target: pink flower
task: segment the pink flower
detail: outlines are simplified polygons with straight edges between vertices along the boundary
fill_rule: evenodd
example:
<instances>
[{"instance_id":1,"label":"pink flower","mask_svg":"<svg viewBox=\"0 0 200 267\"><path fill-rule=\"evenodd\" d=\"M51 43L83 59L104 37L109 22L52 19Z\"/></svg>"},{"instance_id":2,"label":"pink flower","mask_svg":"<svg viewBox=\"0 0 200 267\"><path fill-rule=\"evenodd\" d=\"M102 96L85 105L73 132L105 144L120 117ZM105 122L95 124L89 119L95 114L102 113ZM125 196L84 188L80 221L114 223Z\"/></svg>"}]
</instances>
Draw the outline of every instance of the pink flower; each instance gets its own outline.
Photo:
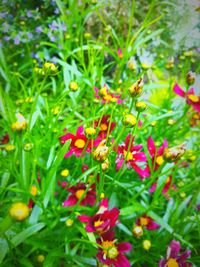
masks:
<instances>
[{"instance_id":1,"label":"pink flower","mask_svg":"<svg viewBox=\"0 0 200 267\"><path fill-rule=\"evenodd\" d=\"M122 49L120 48L118 48L117 53L119 58L122 59L123 57Z\"/></svg>"},{"instance_id":2,"label":"pink flower","mask_svg":"<svg viewBox=\"0 0 200 267\"><path fill-rule=\"evenodd\" d=\"M141 226L146 227L147 230L154 230L159 228L161 226L154 221L153 220L152 218L146 215L144 215L140 217L136 222L137 225Z\"/></svg>"},{"instance_id":3,"label":"pink flower","mask_svg":"<svg viewBox=\"0 0 200 267\"><path fill-rule=\"evenodd\" d=\"M70 150L66 153L64 157L66 158L72 155L73 153L76 157L80 157L84 149L85 149L86 152L91 152L91 148L87 138L84 133L84 129L83 126L80 126L77 130L76 135L74 135L70 133L68 133L60 137L60 140L63 145L67 140L71 139ZM84 147L87 146L86 148Z\"/></svg>"},{"instance_id":4,"label":"pink flower","mask_svg":"<svg viewBox=\"0 0 200 267\"><path fill-rule=\"evenodd\" d=\"M109 94L108 87L107 85L104 85L103 88L99 89L96 87L94 87L95 94L95 98L103 100L100 102L105 103L111 103L109 102L120 104L123 102L120 98L120 95L117 95L110 93Z\"/></svg>"},{"instance_id":5,"label":"pink flower","mask_svg":"<svg viewBox=\"0 0 200 267\"><path fill-rule=\"evenodd\" d=\"M72 186L66 190L72 194L61 204L64 206L72 206L76 205L80 200L80 205L83 206L89 205L92 206L95 204L96 198L95 185L93 184L88 190L88 185L79 182L76 186Z\"/></svg>"},{"instance_id":6,"label":"pink flower","mask_svg":"<svg viewBox=\"0 0 200 267\"><path fill-rule=\"evenodd\" d=\"M108 134L110 134L113 130L115 128L116 124L115 122L110 122L112 123L109 122L110 116L108 115L104 115L102 118L96 121L94 121L94 126L95 128L99 127L100 129L99 134L98 132L98 137L102 138L101 139L101 140L106 138Z\"/></svg>"},{"instance_id":7,"label":"pink flower","mask_svg":"<svg viewBox=\"0 0 200 267\"><path fill-rule=\"evenodd\" d=\"M98 251L97 257L100 262L109 266L122 267L129 267L131 266L128 260L124 255L124 252L129 252L132 248L131 244L126 242L124 242L117 244L117 240L115 239L114 238L114 232L108 232L104 234L97 240L98 244L104 248L99 248Z\"/></svg>"},{"instance_id":8,"label":"pink flower","mask_svg":"<svg viewBox=\"0 0 200 267\"><path fill-rule=\"evenodd\" d=\"M167 267L165 266L172 267L191 267L192 265L192 263L186 262L187 258L190 257L191 251L188 251L188 250L181 254L180 253L180 248L181 250L180 244L178 241L172 240L169 247L168 246L167 254L167 258L165 259L161 259L159 262L159 267Z\"/></svg>"},{"instance_id":9,"label":"pink flower","mask_svg":"<svg viewBox=\"0 0 200 267\"><path fill-rule=\"evenodd\" d=\"M200 112L200 96L196 96L194 92L194 88L190 88L188 91L189 92L184 92L178 84L176 83L173 88L173 91L178 95L186 99L187 104L192 106L194 110L196 110L199 114Z\"/></svg>"},{"instance_id":10,"label":"pink flower","mask_svg":"<svg viewBox=\"0 0 200 267\"><path fill-rule=\"evenodd\" d=\"M132 167L140 176L142 178L146 177L148 174L144 168L144 170L139 167L136 163L139 162L146 162L147 160L144 152L140 152L141 148L142 150L142 146L141 144L137 145L134 146L134 137L131 137L130 133L126 138L124 144L118 146L118 150L117 152L118 154L116 160L116 169L119 170L122 166L126 158L126 165L127 163L128 167ZM129 142L131 142L132 143L130 145ZM129 145L130 146L130 150L129 147ZM132 138L132 142L131 139L131 138ZM129 148L129 152L128 151Z\"/></svg>"},{"instance_id":11,"label":"pink flower","mask_svg":"<svg viewBox=\"0 0 200 267\"><path fill-rule=\"evenodd\" d=\"M118 219L119 214L119 210L116 208L114 208L110 210L108 210L108 199L103 199L100 203L98 212L93 216L90 217L85 215L78 216L78 219L82 222L88 223L87 224L85 228L87 232L96 232L100 234L107 232L109 230L114 227Z\"/></svg>"}]
</instances>

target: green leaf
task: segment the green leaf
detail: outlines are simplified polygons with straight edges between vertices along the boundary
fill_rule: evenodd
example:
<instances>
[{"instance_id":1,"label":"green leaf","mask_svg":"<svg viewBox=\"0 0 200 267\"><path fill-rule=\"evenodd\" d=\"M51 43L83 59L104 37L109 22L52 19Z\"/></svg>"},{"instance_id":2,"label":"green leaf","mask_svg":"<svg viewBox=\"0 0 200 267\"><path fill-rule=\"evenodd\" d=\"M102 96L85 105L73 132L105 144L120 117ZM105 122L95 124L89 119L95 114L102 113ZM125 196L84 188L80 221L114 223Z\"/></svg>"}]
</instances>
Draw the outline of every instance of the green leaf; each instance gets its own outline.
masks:
<instances>
[{"instance_id":1,"label":"green leaf","mask_svg":"<svg viewBox=\"0 0 200 267\"><path fill-rule=\"evenodd\" d=\"M135 202L133 205L120 209L120 216L125 216L130 215L138 211L143 212L146 210L145 207L144 207L140 204Z\"/></svg>"}]
</instances>

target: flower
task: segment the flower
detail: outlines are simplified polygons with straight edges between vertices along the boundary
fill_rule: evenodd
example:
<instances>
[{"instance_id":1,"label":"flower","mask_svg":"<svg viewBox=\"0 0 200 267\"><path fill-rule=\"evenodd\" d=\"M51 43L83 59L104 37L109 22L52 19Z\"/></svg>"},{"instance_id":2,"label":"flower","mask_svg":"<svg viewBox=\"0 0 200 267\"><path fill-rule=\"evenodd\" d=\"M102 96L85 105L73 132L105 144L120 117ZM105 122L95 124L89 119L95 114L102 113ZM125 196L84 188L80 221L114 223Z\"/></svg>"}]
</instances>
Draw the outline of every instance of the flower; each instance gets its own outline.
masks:
<instances>
[{"instance_id":1,"label":"flower","mask_svg":"<svg viewBox=\"0 0 200 267\"><path fill-rule=\"evenodd\" d=\"M60 175L64 177L67 177L69 174L69 170L67 169L65 169L61 171Z\"/></svg>"},{"instance_id":2,"label":"flower","mask_svg":"<svg viewBox=\"0 0 200 267\"><path fill-rule=\"evenodd\" d=\"M162 190L162 194L166 194L170 188L170 187L175 190L176 188L175 184L174 183L171 187L172 180L172 176L171 176L167 177L167 178L165 182L165 184ZM153 193L156 189L157 184L155 181L155 184L154 182L149 190L150 193Z\"/></svg>"},{"instance_id":3,"label":"flower","mask_svg":"<svg viewBox=\"0 0 200 267\"><path fill-rule=\"evenodd\" d=\"M151 247L151 241L149 240L144 240L143 243L143 247L145 250L149 250Z\"/></svg>"},{"instance_id":4,"label":"flower","mask_svg":"<svg viewBox=\"0 0 200 267\"><path fill-rule=\"evenodd\" d=\"M18 221L22 221L26 219L29 215L29 209L27 205L21 202L17 202L17 203L12 204L9 210L9 213L12 218Z\"/></svg>"},{"instance_id":5,"label":"flower","mask_svg":"<svg viewBox=\"0 0 200 267\"><path fill-rule=\"evenodd\" d=\"M71 91L77 91L78 89L78 85L75 81L71 81L69 84L69 87Z\"/></svg>"},{"instance_id":6,"label":"flower","mask_svg":"<svg viewBox=\"0 0 200 267\"><path fill-rule=\"evenodd\" d=\"M146 159L147 161L145 154L142 152L138 152L141 150L142 146L141 144L137 145L134 146L134 137L130 136L132 135L130 133L126 138L124 144L118 146L118 150L117 152L118 154L116 160L116 169L119 170L122 166L125 160L129 168L131 166L140 176L142 178L146 177L147 174L145 170L142 169L135 163L140 162L146 162ZM130 144L128 143L131 142ZM130 145L130 150L129 148Z\"/></svg>"},{"instance_id":7,"label":"flower","mask_svg":"<svg viewBox=\"0 0 200 267\"><path fill-rule=\"evenodd\" d=\"M118 48L117 53L119 58L122 59L123 57L122 49L120 48Z\"/></svg>"},{"instance_id":8,"label":"flower","mask_svg":"<svg viewBox=\"0 0 200 267\"><path fill-rule=\"evenodd\" d=\"M9 142L10 138L8 133L4 134L6 135L3 135L0 141L0 143L1 145L6 144Z\"/></svg>"},{"instance_id":9,"label":"flower","mask_svg":"<svg viewBox=\"0 0 200 267\"><path fill-rule=\"evenodd\" d=\"M132 230L133 235L138 238L142 236L143 234L143 228L141 226L135 225Z\"/></svg>"},{"instance_id":10,"label":"flower","mask_svg":"<svg viewBox=\"0 0 200 267\"><path fill-rule=\"evenodd\" d=\"M171 162L179 160L183 155L185 153L186 149L185 144L181 144L181 145L170 148L166 148L164 151L164 155L163 155L165 160Z\"/></svg>"},{"instance_id":11,"label":"flower","mask_svg":"<svg viewBox=\"0 0 200 267\"><path fill-rule=\"evenodd\" d=\"M152 218L146 215L144 215L140 217L136 222L137 225L144 227L148 230L154 230L159 228L161 226L155 222L154 222Z\"/></svg>"},{"instance_id":12,"label":"flower","mask_svg":"<svg viewBox=\"0 0 200 267\"><path fill-rule=\"evenodd\" d=\"M80 200L80 205L83 206L84 206L88 205L93 206L96 200L96 193L94 189L95 189L95 185L94 184L90 186L79 182L76 186L72 186L66 190L72 194L61 204L64 206L71 206L76 205Z\"/></svg>"},{"instance_id":13,"label":"flower","mask_svg":"<svg viewBox=\"0 0 200 267\"><path fill-rule=\"evenodd\" d=\"M147 109L147 104L146 103L142 101L138 101L137 103L136 101L135 107L138 112L141 112Z\"/></svg>"},{"instance_id":14,"label":"flower","mask_svg":"<svg viewBox=\"0 0 200 267\"><path fill-rule=\"evenodd\" d=\"M189 256L190 256L191 252L192 251L186 250L184 253L180 254L180 251L181 247L179 242L175 240L172 240L169 247L168 246L167 254L167 258L165 259L161 259L159 262L159 267L189 267L193 264L186 261Z\"/></svg>"},{"instance_id":15,"label":"flower","mask_svg":"<svg viewBox=\"0 0 200 267\"><path fill-rule=\"evenodd\" d=\"M118 243L117 245L117 241L118 240L114 239L114 232L108 232L104 234L98 239L97 238L97 243L103 248L99 248L98 251L97 257L100 262L109 266L122 267L130 267L130 264L128 260L124 255L123 253L125 252L129 252L132 248L131 244L126 242Z\"/></svg>"},{"instance_id":16,"label":"flower","mask_svg":"<svg viewBox=\"0 0 200 267\"><path fill-rule=\"evenodd\" d=\"M89 153L91 151L90 144L88 141L88 140L84 133L84 129L83 126L79 126L76 132L76 135L74 135L70 133L68 133L60 137L60 140L63 145L67 140L71 139L70 150L66 153L64 157L66 158L72 155L73 153L76 157L80 157L82 153L84 150Z\"/></svg>"},{"instance_id":17,"label":"flower","mask_svg":"<svg viewBox=\"0 0 200 267\"><path fill-rule=\"evenodd\" d=\"M121 98L120 100L120 95L117 95L110 93L109 94L108 87L107 85L104 85L103 88L99 89L96 87L94 87L95 94L95 98L103 100L100 102L104 103L108 103L112 102L114 103L121 104L122 102Z\"/></svg>"},{"instance_id":18,"label":"flower","mask_svg":"<svg viewBox=\"0 0 200 267\"><path fill-rule=\"evenodd\" d=\"M11 126L12 130L21 131L25 129L26 129L27 125L27 123L25 119L22 114L18 113L16 114L17 120L17 121L11 124L13 125Z\"/></svg>"},{"instance_id":19,"label":"flower","mask_svg":"<svg viewBox=\"0 0 200 267\"><path fill-rule=\"evenodd\" d=\"M101 203L100 203L98 212L94 215L90 217L85 215L78 216L78 219L82 222L88 223L87 224L85 228L87 232L96 232L101 234L106 232L115 226L116 223L118 219L119 214L119 210L116 208L114 208L110 210L108 210L108 199L107 198L103 199L102 199Z\"/></svg>"},{"instance_id":20,"label":"flower","mask_svg":"<svg viewBox=\"0 0 200 267\"><path fill-rule=\"evenodd\" d=\"M136 117L134 115L130 114L126 114L123 118L123 124L126 126L130 127L134 127L136 125L137 121Z\"/></svg>"},{"instance_id":21,"label":"flower","mask_svg":"<svg viewBox=\"0 0 200 267\"><path fill-rule=\"evenodd\" d=\"M102 118L96 121L94 121L94 128L95 128L99 127L100 131L99 130L98 137L100 137L102 139L106 138L108 134L110 134L113 130L115 128L116 124L115 122L111 122L109 121L110 117L110 115L104 115Z\"/></svg>"},{"instance_id":22,"label":"flower","mask_svg":"<svg viewBox=\"0 0 200 267\"><path fill-rule=\"evenodd\" d=\"M136 97L140 96L141 92L142 94L143 84L143 80L141 76L135 83L130 86L128 90L131 97Z\"/></svg>"},{"instance_id":23,"label":"flower","mask_svg":"<svg viewBox=\"0 0 200 267\"><path fill-rule=\"evenodd\" d=\"M103 139L97 147L96 150L93 151L93 155L94 159L100 162L102 162L106 160L108 156L109 152L109 148L106 145L106 141L104 138L104 141Z\"/></svg>"},{"instance_id":24,"label":"flower","mask_svg":"<svg viewBox=\"0 0 200 267\"><path fill-rule=\"evenodd\" d=\"M199 114L200 112L200 96L196 96L194 93L194 88L190 88L187 92L184 92L178 84L176 83L173 88L173 91L178 95L186 99L186 102L187 104L192 106L194 110L196 110Z\"/></svg>"}]
</instances>

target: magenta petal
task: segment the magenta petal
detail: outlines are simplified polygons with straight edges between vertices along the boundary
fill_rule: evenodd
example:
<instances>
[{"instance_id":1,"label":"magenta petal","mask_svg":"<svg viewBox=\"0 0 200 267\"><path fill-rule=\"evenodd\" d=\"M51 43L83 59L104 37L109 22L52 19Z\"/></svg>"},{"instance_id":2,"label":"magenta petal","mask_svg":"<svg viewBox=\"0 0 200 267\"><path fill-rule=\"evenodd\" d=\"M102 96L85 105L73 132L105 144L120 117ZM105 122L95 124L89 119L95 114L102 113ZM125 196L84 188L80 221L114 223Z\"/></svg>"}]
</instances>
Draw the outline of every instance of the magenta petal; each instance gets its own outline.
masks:
<instances>
[{"instance_id":1,"label":"magenta petal","mask_svg":"<svg viewBox=\"0 0 200 267\"><path fill-rule=\"evenodd\" d=\"M194 94L195 94L194 89L193 87L192 87L188 90L187 95Z\"/></svg>"},{"instance_id":2,"label":"magenta petal","mask_svg":"<svg viewBox=\"0 0 200 267\"><path fill-rule=\"evenodd\" d=\"M122 158L120 159L119 157L116 162L117 162L116 167L117 172L121 167L124 161L124 159Z\"/></svg>"},{"instance_id":3,"label":"magenta petal","mask_svg":"<svg viewBox=\"0 0 200 267\"><path fill-rule=\"evenodd\" d=\"M168 143L166 139L164 139L162 146L158 149L157 156L163 155L165 148L169 147L168 146Z\"/></svg>"},{"instance_id":4,"label":"magenta petal","mask_svg":"<svg viewBox=\"0 0 200 267\"><path fill-rule=\"evenodd\" d=\"M135 161L139 161L144 162L142 161L147 161L147 160L146 156L144 152L138 152L137 154L133 154L133 156L135 160Z\"/></svg>"},{"instance_id":5,"label":"magenta petal","mask_svg":"<svg viewBox=\"0 0 200 267\"><path fill-rule=\"evenodd\" d=\"M64 156L64 158L68 158L69 157L73 154L73 150L71 148Z\"/></svg>"},{"instance_id":6,"label":"magenta petal","mask_svg":"<svg viewBox=\"0 0 200 267\"><path fill-rule=\"evenodd\" d=\"M84 133L84 127L83 126L79 126L77 130L76 134L79 135Z\"/></svg>"},{"instance_id":7,"label":"magenta petal","mask_svg":"<svg viewBox=\"0 0 200 267\"><path fill-rule=\"evenodd\" d=\"M113 263L115 267L130 267L131 266L129 261L128 260L123 254L119 254L116 260L116 261L113 262Z\"/></svg>"},{"instance_id":8,"label":"magenta petal","mask_svg":"<svg viewBox=\"0 0 200 267\"><path fill-rule=\"evenodd\" d=\"M144 170L142 169L134 163L132 162L131 161L131 165L134 170L139 174L142 179L148 177L149 177L149 173L146 168Z\"/></svg>"},{"instance_id":9,"label":"magenta petal","mask_svg":"<svg viewBox=\"0 0 200 267\"><path fill-rule=\"evenodd\" d=\"M176 93L178 95L182 97L185 97L185 93L177 83L176 83L173 88L174 93Z\"/></svg>"},{"instance_id":10,"label":"magenta petal","mask_svg":"<svg viewBox=\"0 0 200 267\"><path fill-rule=\"evenodd\" d=\"M90 217L85 215L82 215L78 216L78 219L82 222L89 222L90 221Z\"/></svg>"},{"instance_id":11,"label":"magenta petal","mask_svg":"<svg viewBox=\"0 0 200 267\"><path fill-rule=\"evenodd\" d=\"M65 200L62 204L62 206L72 206L76 204L77 202L77 198L75 196L71 195L72 196L69 196L67 200Z\"/></svg>"},{"instance_id":12,"label":"magenta petal","mask_svg":"<svg viewBox=\"0 0 200 267\"><path fill-rule=\"evenodd\" d=\"M88 224L88 226L87 224L85 228L87 232L95 232L95 230L92 226Z\"/></svg>"},{"instance_id":13,"label":"magenta petal","mask_svg":"<svg viewBox=\"0 0 200 267\"><path fill-rule=\"evenodd\" d=\"M118 244L118 248L120 252L127 252L131 250L132 249L132 245L129 243L127 242L123 242Z\"/></svg>"},{"instance_id":14,"label":"magenta petal","mask_svg":"<svg viewBox=\"0 0 200 267\"><path fill-rule=\"evenodd\" d=\"M191 254L191 252L192 251L188 250L186 251L180 256L179 260L182 261L186 261L188 257L189 258Z\"/></svg>"},{"instance_id":15,"label":"magenta petal","mask_svg":"<svg viewBox=\"0 0 200 267\"><path fill-rule=\"evenodd\" d=\"M155 183L153 183L149 190L150 193L153 193L156 189L157 184Z\"/></svg>"},{"instance_id":16,"label":"magenta petal","mask_svg":"<svg viewBox=\"0 0 200 267\"><path fill-rule=\"evenodd\" d=\"M173 258L177 258L178 255L180 251L181 247L180 248L180 243L178 241L174 240L172 240L170 244L169 251L169 256L167 257L171 258L169 257Z\"/></svg>"},{"instance_id":17,"label":"magenta petal","mask_svg":"<svg viewBox=\"0 0 200 267\"><path fill-rule=\"evenodd\" d=\"M160 228L160 225L153 221L152 221L147 225L147 229L150 230L154 230Z\"/></svg>"},{"instance_id":18,"label":"magenta petal","mask_svg":"<svg viewBox=\"0 0 200 267\"><path fill-rule=\"evenodd\" d=\"M200 112L200 104L195 104L193 103L192 105L193 109L197 111L199 114Z\"/></svg>"},{"instance_id":19,"label":"magenta petal","mask_svg":"<svg viewBox=\"0 0 200 267\"><path fill-rule=\"evenodd\" d=\"M106 209L108 209L108 198L103 198L105 199L101 199L103 200L101 201L99 206L102 207L102 206Z\"/></svg>"},{"instance_id":20,"label":"magenta petal","mask_svg":"<svg viewBox=\"0 0 200 267\"><path fill-rule=\"evenodd\" d=\"M164 259L161 259L159 262L158 267L165 267L166 266L166 262L168 262Z\"/></svg>"},{"instance_id":21,"label":"magenta petal","mask_svg":"<svg viewBox=\"0 0 200 267\"><path fill-rule=\"evenodd\" d=\"M156 150L156 149L154 141L152 137L149 137L147 141L147 144L149 152L152 158L155 154Z\"/></svg>"}]
</instances>

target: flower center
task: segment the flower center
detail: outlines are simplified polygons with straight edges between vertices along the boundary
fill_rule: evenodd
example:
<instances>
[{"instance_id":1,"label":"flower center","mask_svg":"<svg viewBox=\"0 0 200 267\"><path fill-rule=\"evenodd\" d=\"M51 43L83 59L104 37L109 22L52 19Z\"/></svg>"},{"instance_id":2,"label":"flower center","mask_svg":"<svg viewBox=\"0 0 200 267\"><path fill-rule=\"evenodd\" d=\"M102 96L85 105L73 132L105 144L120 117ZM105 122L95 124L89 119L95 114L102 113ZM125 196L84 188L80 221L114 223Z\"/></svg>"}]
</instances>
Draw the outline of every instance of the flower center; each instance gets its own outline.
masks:
<instances>
[{"instance_id":1,"label":"flower center","mask_svg":"<svg viewBox=\"0 0 200 267\"><path fill-rule=\"evenodd\" d=\"M148 219L144 217L141 217L140 219L140 223L143 227L144 226L148 225Z\"/></svg>"},{"instance_id":2,"label":"flower center","mask_svg":"<svg viewBox=\"0 0 200 267\"><path fill-rule=\"evenodd\" d=\"M117 257L119 253L115 245L114 246L114 241L104 241L103 240L102 245L105 249L103 251L104 254L103 257L105 260L108 255L108 258L113 259Z\"/></svg>"},{"instance_id":3,"label":"flower center","mask_svg":"<svg viewBox=\"0 0 200 267\"><path fill-rule=\"evenodd\" d=\"M133 160L133 156L131 152L124 151L123 153L125 158L126 158L127 161Z\"/></svg>"},{"instance_id":4,"label":"flower center","mask_svg":"<svg viewBox=\"0 0 200 267\"><path fill-rule=\"evenodd\" d=\"M75 196L78 198L76 199L80 199L83 195L85 191L86 190L80 189L76 191Z\"/></svg>"},{"instance_id":5,"label":"flower center","mask_svg":"<svg viewBox=\"0 0 200 267\"><path fill-rule=\"evenodd\" d=\"M94 222L94 227L97 227L103 224L104 222L100 220Z\"/></svg>"},{"instance_id":6,"label":"flower center","mask_svg":"<svg viewBox=\"0 0 200 267\"><path fill-rule=\"evenodd\" d=\"M170 175L166 180L165 184L166 182L166 184L170 183L171 180Z\"/></svg>"},{"instance_id":7,"label":"flower center","mask_svg":"<svg viewBox=\"0 0 200 267\"><path fill-rule=\"evenodd\" d=\"M105 96L107 95L107 89L108 88L104 87L100 89L99 92L100 95Z\"/></svg>"},{"instance_id":8,"label":"flower center","mask_svg":"<svg viewBox=\"0 0 200 267\"><path fill-rule=\"evenodd\" d=\"M162 156L158 156L156 159L156 163L159 165L162 165L164 162L164 160Z\"/></svg>"},{"instance_id":9,"label":"flower center","mask_svg":"<svg viewBox=\"0 0 200 267\"><path fill-rule=\"evenodd\" d=\"M195 103L199 101L199 100L198 96L196 96L192 94L190 94L189 96L188 94L188 99L192 101L192 102L196 102Z\"/></svg>"},{"instance_id":10,"label":"flower center","mask_svg":"<svg viewBox=\"0 0 200 267\"><path fill-rule=\"evenodd\" d=\"M85 141L82 139L77 139L75 142L75 146L78 148L83 148L85 145Z\"/></svg>"},{"instance_id":11,"label":"flower center","mask_svg":"<svg viewBox=\"0 0 200 267\"><path fill-rule=\"evenodd\" d=\"M167 267L179 267L179 266L176 260L171 258L167 261Z\"/></svg>"},{"instance_id":12,"label":"flower center","mask_svg":"<svg viewBox=\"0 0 200 267\"><path fill-rule=\"evenodd\" d=\"M100 130L102 131L106 131L108 127L107 126L105 123L102 123L100 126Z\"/></svg>"}]
</instances>

